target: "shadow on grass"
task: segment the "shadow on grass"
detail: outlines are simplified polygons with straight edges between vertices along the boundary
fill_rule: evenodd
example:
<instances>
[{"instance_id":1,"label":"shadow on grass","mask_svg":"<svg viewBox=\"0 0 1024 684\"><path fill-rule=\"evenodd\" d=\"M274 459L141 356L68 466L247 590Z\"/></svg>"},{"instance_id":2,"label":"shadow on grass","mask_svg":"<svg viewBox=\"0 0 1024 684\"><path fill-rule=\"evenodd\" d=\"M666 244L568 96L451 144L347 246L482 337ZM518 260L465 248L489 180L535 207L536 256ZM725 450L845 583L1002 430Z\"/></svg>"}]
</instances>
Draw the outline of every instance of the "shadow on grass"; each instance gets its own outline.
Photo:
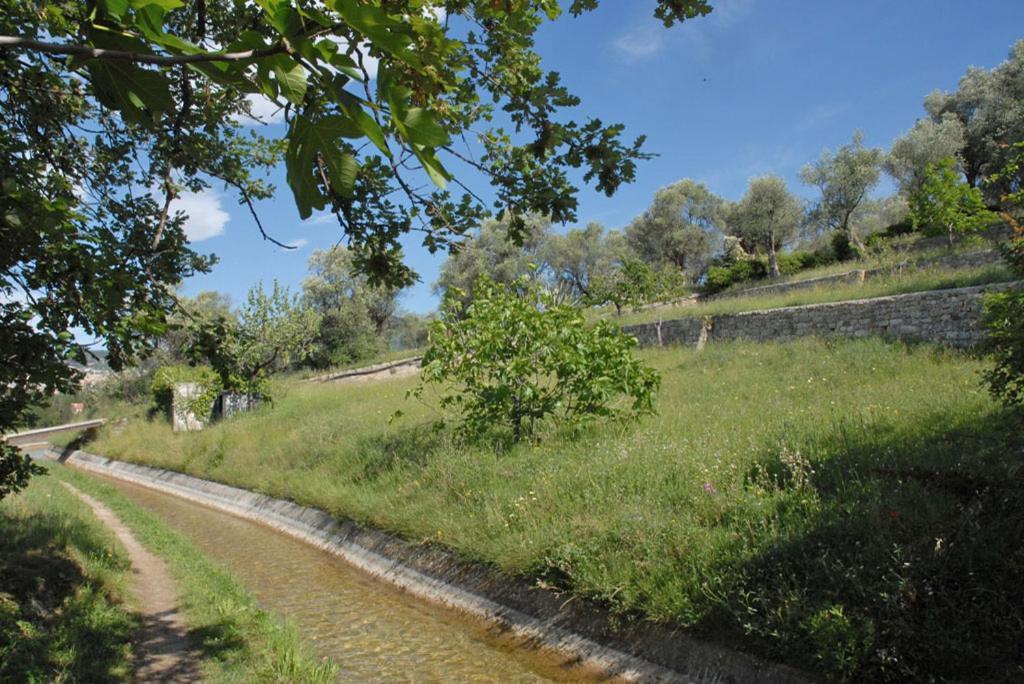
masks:
<instances>
[{"instance_id":1,"label":"shadow on grass","mask_svg":"<svg viewBox=\"0 0 1024 684\"><path fill-rule=\"evenodd\" d=\"M420 467L426 465L432 455L444 445L447 439L445 434L434 429L432 425L419 425L373 435L360 439L354 452L358 454L363 465L353 479L357 481L373 481L391 470L409 465Z\"/></svg>"},{"instance_id":2,"label":"shadow on grass","mask_svg":"<svg viewBox=\"0 0 1024 684\"><path fill-rule=\"evenodd\" d=\"M861 424L851 422L799 444L768 450L747 476L747 493L772 505L769 514L747 515L751 531L745 542L756 550L728 574L736 580L702 626L706 631L742 638L766 655L787 660L843 680L896 680L1021 681L1024 676L1024 439L1024 422L1019 415L997 411L950 421L949 413L938 413L915 423Z\"/></svg>"},{"instance_id":3,"label":"shadow on grass","mask_svg":"<svg viewBox=\"0 0 1024 684\"><path fill-rule=\"evenodd\" d=\"M105 553L106 545L84 525L60 515L36 515L14 518L0 517L0 681L123 681L131 674L129 643L139 624L134 616L117 606L101 591L94 586L68 554L67 547L74 547L88 554Z\"/></svg>"}]
</instances>

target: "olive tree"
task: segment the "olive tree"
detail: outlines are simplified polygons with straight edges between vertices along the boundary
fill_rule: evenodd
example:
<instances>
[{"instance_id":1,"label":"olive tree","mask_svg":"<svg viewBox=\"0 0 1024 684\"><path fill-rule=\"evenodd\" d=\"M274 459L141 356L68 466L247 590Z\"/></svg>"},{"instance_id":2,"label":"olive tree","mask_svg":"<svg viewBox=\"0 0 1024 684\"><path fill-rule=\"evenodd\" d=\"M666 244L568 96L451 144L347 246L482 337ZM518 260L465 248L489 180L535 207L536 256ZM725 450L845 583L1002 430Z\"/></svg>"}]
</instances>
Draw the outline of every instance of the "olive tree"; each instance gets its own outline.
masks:
<instances>
[{"instance_id":1,"label":"olive tree","mask_svg":"<svg viewBox=\"0 0 1024 684\"><path fill-rule=\"evenodd\" d=\"M788 189L784 180L773 174L752 179L745 195L729 212L728 227L730 234L737 236L749 247L761 250L768 256L769 277L779 277L780 273L777 255L778 250L796 236L803 212L801 202Z\"/></svg>"},{"instance_id":2,"label":"olive tree","mask_svg":"<svg viewBox=\"0 0 1024 684\"><path fill-rule=\"evenodd\" d=\"M364 274L355 271L350 251L340 244L327 249L314 251L309 260L310 275L302 282L302 298L305 305L321 316L313 353L309 357L310 364L316 367L326 367L370 357L386 347L385 332L396 315L400 290L383 285L371 285Z\"/></svg>"},{"instance_id":3,"label":"olive tree","mask_svg":"<svg viewBox=\"0 0 1024 684\"><path fill-rule=\"evenodd\" d=\"M548 218L537 215L531 215L525 218L518 243L508 238L508 221L488 220L482 223L477 234L466 239L452 252L442 266L440 275L434 286L435 292L443 296L449 293L460 293L459 297L466 301L472 298L475 286L480 277L484 275L499 283L511 284L524 277L539 278L546 273L545 246L552 225Z\"/></svg>"},{"instance_id":4,"label":"olive tree","mask_svg":"<svg viewBox=\"0 0 1024 684\"><path fill-rule=\"evenodd\" d=\"M569 290L574 301L589 300L595 293L595 284L609 277L628 257L629 251L621 232L607 232L599 223L590 223L584 228L569 229L564 235L549 234L541 248L544 261L549 269L556 288L563 287Z\"/></svg>"},{"instance_id":5,"label":"olive tree","mask_svg":"<svg viewBox=\"0 0 1024 684\"><path fill-rule=\"evenodd\" d=\"M1012 163L1012 145L1024 139L1024 40L1019 40L1012 47L1007 60L990 70L973 67L969 68L953 92L935 91L926 97L924 105L934 122L941 123L947 115L955 117L963 127L965 143L958 155L967 184L982 189L988 205L997 206L1000 196L1010 191L1013 178L1001 172ZM987 182L988 178L998 176L997 180Z\"/></svg>"},{"instance_id":6,"label":"olive tree","mask_svg":"<svg viewBox=\"0 0 1024 684\"><path fill-rule=\"evenodd\" d=\"M948 112L941 115L938 121L928 118L918 120L910 131L894 141L890 150L883 160L883 165L886 171L895 181L901 193L908 198L920 185L924 179L928 166L949 158L958 159L965 145L965 135L964 126L954 114Z\"/></svg>"},{"instance_id":7,"label":"olive tree","mask_svg":"<svg viewBox=\"0 0 1024 684\"><path fill-rule=\"evenodd\" d=\"M705 185L689 179L685 179L657 191L651 206L643 214L632 221L625 231L627 243L641 259L655 265L669 262L695 279L703 272L715 250L720 247L725 227L724 200L710 191Z\"/></svg>"},{"instance_id":8,"label":"olive tree","mask_svg":"<svg viewBox=\"0 0 1024 684\"><path fill-rule=\"evenodd\" d=\"M863 242L854 229L851 220L859 206L867 199L869 193L880 181L882 150L875 148L864 148L862 132L856 131L850 144L840 147L835 153L825 150L817 161L801 168L800 176L804 183L817 188L821 196L808 212L812 221L831 230L839 230L853 244L863 251Z\"/></svg>"}]
</instances>

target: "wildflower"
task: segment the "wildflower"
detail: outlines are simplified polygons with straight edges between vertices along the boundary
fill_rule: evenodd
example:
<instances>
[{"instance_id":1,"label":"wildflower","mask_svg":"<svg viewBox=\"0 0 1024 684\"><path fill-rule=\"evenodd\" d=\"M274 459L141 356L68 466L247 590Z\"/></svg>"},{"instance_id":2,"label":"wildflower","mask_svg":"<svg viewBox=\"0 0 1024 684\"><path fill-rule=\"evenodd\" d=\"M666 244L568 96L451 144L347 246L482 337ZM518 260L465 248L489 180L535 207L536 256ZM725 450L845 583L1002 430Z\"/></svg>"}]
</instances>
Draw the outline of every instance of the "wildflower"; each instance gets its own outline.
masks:
<instances>
[{"instance_id":1,"label":"wildflower","mask_svg":"<svg viewBox=\"0 0 1024 684\"><path fill-rule=\"evenodd\" d=\"M705 482L703 485L703 489L705 493L712 494L716 494L717 492L713 484L709 482Z\"/></svg>"},{"instance_id":2,"label":"wildflower","mask_svg":"<svg viewBox=\"0 0 1024 684\"><path fill-rule=\"evenodd\" d=\"M897 519L900 517L900 513L894 510L889 512L889 515L891 519Z\"/></svg>"}]
</instances>

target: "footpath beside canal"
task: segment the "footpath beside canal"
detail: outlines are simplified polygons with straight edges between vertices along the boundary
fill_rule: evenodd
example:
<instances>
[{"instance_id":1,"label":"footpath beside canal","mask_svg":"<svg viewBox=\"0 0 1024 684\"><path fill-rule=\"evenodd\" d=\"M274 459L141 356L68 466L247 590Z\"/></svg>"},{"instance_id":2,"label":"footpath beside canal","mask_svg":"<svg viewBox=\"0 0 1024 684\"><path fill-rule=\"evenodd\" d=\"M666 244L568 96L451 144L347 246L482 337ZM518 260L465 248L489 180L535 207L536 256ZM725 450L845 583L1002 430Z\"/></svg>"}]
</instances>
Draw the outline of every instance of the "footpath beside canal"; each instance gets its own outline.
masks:
<instances>
[{"instance_id":1,"label":"footpath beside canal","mask_svg":"<svg viewBox=\"0 0 1024 684\"><path fill-rule=\"evenodd\" d=\"M141 619L141 628L136 642L135 659L135 680L142 682L195 681L199 679L199 655L188 637L186 622L179 608L179 591L166 563L141 545L123 522L105 505L67 482L60 483L89 507L95 516L111 530L125 549L132 565L134 584L135 604Z\"/></svg>"}]
</instances>

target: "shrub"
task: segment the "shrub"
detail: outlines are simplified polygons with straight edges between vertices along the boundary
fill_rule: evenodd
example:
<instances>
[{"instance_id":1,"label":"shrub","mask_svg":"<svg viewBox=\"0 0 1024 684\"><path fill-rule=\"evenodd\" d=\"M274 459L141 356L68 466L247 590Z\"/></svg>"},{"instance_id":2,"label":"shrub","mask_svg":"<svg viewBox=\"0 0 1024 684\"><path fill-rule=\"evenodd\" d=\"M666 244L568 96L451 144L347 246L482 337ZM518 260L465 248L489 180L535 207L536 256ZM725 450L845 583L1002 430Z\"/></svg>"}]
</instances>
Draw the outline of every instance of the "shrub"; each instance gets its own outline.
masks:
<instances>
[{"instance_id":1,"label":"shrub","mask_svg":"<svg viewBox=\"0 0 1024 684\"><path fill-rule=\"evenodd\" d=\"M762 257L737 261L727 264L713 266L708 269L704 287L706 293L710 294L722 291L735 284L745 281L764 278L767 274L767 263Z\"/></svg>"},{"instance_id":2,"label":"shrub","mask_svg":"<svg viewBox=\"0 0 1024 684\"><path fill-rule=\"evenodd\" d=\"M797 273L801 271L824 265L831 262L817 252L805 251L793 251L795 252L781 253L778 256L778 260L780 271L782 275L789 275Z\"/></svg>"},{"instance_id":3,"label":"shrub","mask_svg":"<svg viewBox=\"0 0 1024 684\"><path fill-rule=\"evenodd\" d=\"M534 434L540 423L550 417L567 424L596 417L625 418L651 411L660 379L654 370L646 367L631 354L636 340L604 320L589 328L578 308L559 304L536 283L524 278L511 286L497 284L485 276L476 281L472 303L463 311L459 292L445 297L441 318L430 325L429 347L423 359L422 383L411 393L418 396L426 383L448 383L448 392L441 398L441 406L461 413L460 433L468 437L479 437L494 430L508 432L515 441Z\"/></svg>"},{"instance_id":4,"label":"shrub","mask_svg":"<svg viewBox=\"0 0 1024 684\"><path fill-rule=\"evenodd\" d=\"M987 350L992 353L995 363L993 368L985 373L991 392L1009 406L1024 407L1024 291L1017 290L991 294L986 297L984 323L988 331ZM1004 256L1012 272L1019 278L1024 278L1024 227L1015 218L1024 204L1024 187L1019 180L1024 164L1024 142L1015 146L1016 152L1006 167L992 177L992 181L1017 178L1011 186L1012 191L1002 196L1002 216L1014 230L1003 250Z\"/></svg>"},{"instance_id":5,"label":"shrub","mask_svg":"<svg viewBox=\"0 0 1024 684\"><path fill-rule=\"evenodd\" d=\"M843 262L856 259L861 256L856 246L852 244L847 234L842 231L836 231L832 233L831 241L832 251L836 261Z\"/></svg>"},{"instance_id":6,"label":"shrub","mask_svg":"<svg viewBox=\"0 0 1024 684\"><path fill-rule=\"evenodd\" d=\"M223 384L219 375L211 367L175 365L160 368L154 374L151 389L151 393L155 409L166 413L172 410L174 387L182 383L195 383L200 389L198 395L189 401L187 408L197 417L208 416L213 409L213 405L223 388Z\"/></svg>"}]
</instances>

